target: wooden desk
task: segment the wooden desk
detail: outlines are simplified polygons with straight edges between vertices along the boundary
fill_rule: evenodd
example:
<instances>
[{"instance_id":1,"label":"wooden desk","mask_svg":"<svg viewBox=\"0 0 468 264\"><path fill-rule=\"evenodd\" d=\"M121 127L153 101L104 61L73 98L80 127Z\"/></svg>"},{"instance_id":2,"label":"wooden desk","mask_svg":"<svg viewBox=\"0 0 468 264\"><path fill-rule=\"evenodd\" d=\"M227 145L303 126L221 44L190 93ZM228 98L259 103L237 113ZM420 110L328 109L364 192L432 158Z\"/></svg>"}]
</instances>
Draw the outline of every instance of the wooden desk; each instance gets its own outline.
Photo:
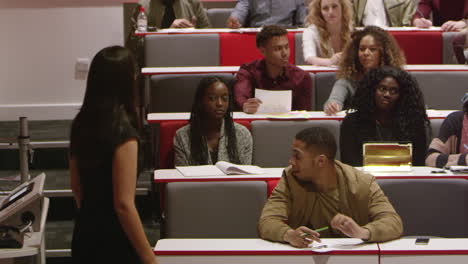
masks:
<instances>
[{"instance_id":1,"label":"wooden desk","mask_svg":"<svg viewBox=\"0 0 468 264\"><path fill-rule=\"evenodd\" d=\"M361 241L356 239L322 239L323 243L330 245L331 251L322 253L312 251L310 248L306 249L298 249L286 244L270 242L262 239L160 239L154 248L154 252L161 264L178 263L216 263L231 264L247 263L251 264L256 263L280 264L289 263L325 263L329 264L336 263L370 263L377 264L379 251L376 244L343 245L345 243L354 242L355 243Z\"/></svg>"},{"instance_id":2,"label":"wooden desk","mask_svg":"<svg viewBox=\"0 0 468 264\"><path fill-rule=\"evenodd\" d=\"M154 171L154 182L157 183L184 182L195 182L218 181L263 181L276 180L280 179L284 168L265 168L265 174L257 175L240 175L218 176L188 177L183 176L177 169L163 169ZM432 173L432 171L440 171L441 169L429 167L413 167L413 171L409 172L374 173L371 173L378 179L468 179L468 174L455 174L446 170L446 173Z\"/></svg>"},{"instance_id":3,"label":"wooden desk","mask_svg":"<svg viewBox=\"0 0 468 264\"><path fill-rule=\"evenodd\" d=\"M148 123L158 123L178 121L188 121L190 118L190 113L186 112L181 112L177 113L148 113L147 118ZM276 120L280 121L283 119L276 118L270 118L271 115L263 114L248 114L241 112L233 112L233 120L245 120L249 121L260 120ZM343 111L331 116L327 115L322 111L310 111L306 113L310 117L304 120L340 120L344 119L345 115ZM427 110L427 114L430 119L445 119L447 115L457 110ZM284 119L285 120L293 120L293 118L289 119Z\"/></svg>"},{"instance_id":4,"label":"wooden desk","mask_svg":"<svg viewBox=\"0 0 468 264\"><path fill-rule=\"evenodd\" d=\"M441 239L431 238L428 245L415 245L415 238L406 238L385 243L379 243L381 260L380 264L398 264L403 263L407 264L418 263L432 264L433 263L448 263L453 264L457 263L464 264L468 263L468 238Z\"/></svg>"}]
</instances>

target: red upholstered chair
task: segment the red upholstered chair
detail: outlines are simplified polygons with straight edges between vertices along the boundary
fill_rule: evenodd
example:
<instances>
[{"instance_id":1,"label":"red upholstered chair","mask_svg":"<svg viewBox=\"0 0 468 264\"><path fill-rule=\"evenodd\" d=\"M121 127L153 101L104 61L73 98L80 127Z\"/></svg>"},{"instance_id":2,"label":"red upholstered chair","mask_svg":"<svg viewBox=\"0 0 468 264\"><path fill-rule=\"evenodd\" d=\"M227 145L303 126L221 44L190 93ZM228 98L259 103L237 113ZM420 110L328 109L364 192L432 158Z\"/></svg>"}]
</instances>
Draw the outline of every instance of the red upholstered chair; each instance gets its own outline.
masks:
<instances>
[{"instance_id":1,"label":"red upholstered chair","mask_svg":"<svg viewBox=\"0 0 468 264\"><path fill-rule=\"evenodd\" d=\"M219 33L220 41L220 66L238 66L244 63L250 62L256 59L262 58L262 56L256 47L256 33L241 33L237 34L231 33ZM290 51L290 56L289 60L293 65L295 62L295 42L294 33L290 32L288 35Z\"/></svg>"},{"instance_id":2,"label":"red upholstered chair","mask_svg":"<svg viewBox=\"0 0 468 264\"><path fill-rule=\"evenodd\" d=\"M176 131L180 128L188 124L188 120L179 120L177 121L168 121L160 123L159 132L159 169L167 169L174 168L174 158L173 141ZM235 122L245 126L246 128L250 130L250 120L236 120Z\"/></svg>"},{"instance_id":3,"label":"red upholstered chair","mask_svg":"<svg viewBox=\"0 0 468 264\"><path fill-rule=\"evenodd\" d=\"M174 168L174 158L173 141L176 131L180 128L184 126L188 123L188 120L183 120L179 121L173 121L161 122L159 129L159 169L163 169Z\"/></svg>"},{"instance_id":4,"label":"red upholstered chair","mask_svg":"<svg viewBox=\"0 0 468 264\"><path fill-rule=\"evenodd\" d=\"M279 179L275 180L270 180L266 181L267 185L267 196L269 197L274 189L277 185L279 181Z\"/></svg>"},{"instance_id":5,"label":"red upholstered chair","mask_svg":"<svg viewBox=\"0 0 468 264\"><path fill-rule=\"evenodd\" d=\"M443 64L443 52L442 54L443 47L442 32L437 31L417 32L417 33L410 31L389 31L395 38L406 56L407 64Z\"/></svg>"}]
</instances>

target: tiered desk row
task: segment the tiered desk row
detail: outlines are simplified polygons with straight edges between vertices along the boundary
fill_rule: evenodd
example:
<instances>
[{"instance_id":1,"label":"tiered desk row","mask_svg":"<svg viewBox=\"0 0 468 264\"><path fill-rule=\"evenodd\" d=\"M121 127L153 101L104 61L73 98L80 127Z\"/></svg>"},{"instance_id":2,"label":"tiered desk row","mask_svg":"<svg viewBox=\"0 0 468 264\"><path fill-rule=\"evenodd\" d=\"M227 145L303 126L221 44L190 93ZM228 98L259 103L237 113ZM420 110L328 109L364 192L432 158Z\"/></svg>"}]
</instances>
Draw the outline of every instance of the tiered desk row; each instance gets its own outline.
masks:
<instances>
[{"instance_id":1,"label":"tiered desk row","mask_svg":"<svg viewBox=\"0 0 468 264\"><path fill-rule=\"evenodd\" d=\"M406 238L386 243L349 245L351 240L322 239L325 244L330 244L326 250L296 249L284 244L268 242L257 238L256 227L260 213L267 198L281 176L283 168L265 168L265 174L257 175L185 177L175 169L155 170L154 181L161 185L164 214L164 230L166 239L158 240L154 251L162 263L184 263L190 259L190 263L303 263L307 262L316 263L437 263L443 261L450 263L465 263L468 259L468 239L456 239L460 237L468 237L468 174L456 174L431 167L414 167L412 172L404 173L374 173L381 187L403 220L404 236L434 236L427 245L415 245L415 238Z\"/></svg>"},{"instance_id":2,"label":"tiered desk row","mask_svg":"<svg viewBox=\"0 0 468 264\"><path fill-rule=\"evenodd\" d=\"M136 33L145 37L145 53L146 65L151 67L170 66L236 66L248 62L261 56L255 45L255 35L260 30L256 28L228 29L164 29L157 32ZM454 63L452 42L455 32L442 32L440 28L420 29L410 27L402 28L389 28L389 32L395 37L406 56L408 64L447 64ZM291 54L290 62L299 65L304 64L302 49L302 29L291 29L288 34ZM190 48L186 47L190 42Z\"/></svg>"},{"instance_id":3,"label":"tiered desk row","mask_svg":"<svg viewBox=\"0 0 468 264\"><path fill-rule=\"evenodd\" d=\"M403 263L407 264L418 263L448 263L459 264L468 262L468 239L431 239L428 245L415 245L415 239L406 238L384 243L360 243L354 239L323 239L322 243L328 246L325 250L307 248L299 249L283 244L257 239L165 239L159 240L154 250L161 264L184 263L204 264L209 263L224 263L228 264L249 263L281 264L288 263L338 264L343 263L376 264L390 264Z\"/></svg>"},{"instance_id":4,"label":"tiered desk row","mask_svg":"<svg viewBox=\"0 0 468 264\"><path fill-rule=\"evenodd\" d=\"M256 226L262 207L281 176L282 168L287 165L292 140L296 132L308 126L324 126L330 129L338 142L340 122L344 117L344 112L334 116L326 116L320 111L335 82L337 67L303 66L302 43L302 29L288 30L291 52L290 61L311 74L313 85L311 102L312 108L307 117L301 119L272 117L267 115L250 115L234 112L234 120L250 129L253 137L253 163L267 169L264 175L248 175L216 177L185 177L173 169L172 141L176 130L188 123L193 96L199 80L205 76L214 75L232 81L241 64L261 57L255 46L255 35L258 29L231 30L227 29L185 30L168 30L143 34L145 40L145 62L147 67L141 71L146 77L145 103L149 113L147 121L157 129L155 148L157 155L154 182L160 186L163 212L162 234L166 239L159 240L154 250L161 263L280 263L422 263L435 263L442 260L449 263L465 263L468 258L468 240L454 238L468 236L468 175L461 175L426 167L415 167L411 173L376 174L377 180L403 220L405 229L404 236L428 235L454 239L432 239L428 246L416 246L413 239L402 239L386 243L334 247L330 252L315 252L310 249L296 249L283 244L269 242L258 239ZM428 109L461 109L459 99L466 91L468 80L468 67L463 65L447 65L454 62L451 43L454 33L442 33L440 29L418 30L411 28L393 28L389 31L396 38L406 55L408 64L406 68L418 81L423 92ZM432 128L431 138L436 136L443 120L451 111L428 110ZM324 239L325 243L335 240Z\"/></svg>"},{"instance_id":5,"label":"tiered desk row","mask_svg":"<svg viewBox=\"0 0 468 264\"><path fill-rule=\"evenodd\" d=\"M286 166L289 158L291 144L295 134L306 127L315 126L322 126L327 128L332 132L335 137L336 142L339 142L340 127L341 121L344 117L345 113L340 113L335 116L327 116L322 112L307 112L308 118L300 119L283 119L261 114L251 115L238 112L235 112L233 116L234 120L250 129L253 137L253 164L265 167L269 167ZM148 122L156 125L158 132L158 137L155 146L156 153L155 157L156 167L163 169L173 168L173 139L177 130L188 123L190 113L153 113L148 115ZM433 110L427 110L432 126L431 137L437 136L440 126L444 119L452 110L439 111ZM338 160L339 158L339 149L338 151Z\"/></svg>"}]
</instances>

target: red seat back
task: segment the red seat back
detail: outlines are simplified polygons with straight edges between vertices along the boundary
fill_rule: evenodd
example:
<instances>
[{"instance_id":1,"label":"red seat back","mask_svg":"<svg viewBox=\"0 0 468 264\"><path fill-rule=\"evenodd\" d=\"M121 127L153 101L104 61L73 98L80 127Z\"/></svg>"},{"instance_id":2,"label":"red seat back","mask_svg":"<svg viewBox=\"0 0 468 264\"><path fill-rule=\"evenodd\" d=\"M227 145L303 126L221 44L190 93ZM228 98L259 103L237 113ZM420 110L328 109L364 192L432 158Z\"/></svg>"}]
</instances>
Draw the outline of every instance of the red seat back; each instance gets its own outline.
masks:
<instances>
[{"instance_id":1,"label":"red seat back","mask_svg":"<svg viewBox=\"0 0 468 264\"><path fill-rule=\"evenodd\" d=\"M262 58L262 55L256 47L256 33L241 33L237 34L231 33L219 33L220 41L220 66L236 66L253 61L253 60ZM290 32L288 35L290 52L290 56L289 60L293 65L295 62L295 42L294 33Z\"/></svg>"},{"instance_id":2,"label":"red seat back","mask_svg":"<svg viewBox=\"0 0 468 264\"><path fill-rule=\"evenodd\" d=\"M394 36L402 50L404 51L406 58L408 64L442 64L443 62L442 45L443 47L442 33L437 31L437 32L432 31L424 32L418 32L418 34L414 34L414 32L408 31L389 31Z\"/></svg>"}]
</instances>

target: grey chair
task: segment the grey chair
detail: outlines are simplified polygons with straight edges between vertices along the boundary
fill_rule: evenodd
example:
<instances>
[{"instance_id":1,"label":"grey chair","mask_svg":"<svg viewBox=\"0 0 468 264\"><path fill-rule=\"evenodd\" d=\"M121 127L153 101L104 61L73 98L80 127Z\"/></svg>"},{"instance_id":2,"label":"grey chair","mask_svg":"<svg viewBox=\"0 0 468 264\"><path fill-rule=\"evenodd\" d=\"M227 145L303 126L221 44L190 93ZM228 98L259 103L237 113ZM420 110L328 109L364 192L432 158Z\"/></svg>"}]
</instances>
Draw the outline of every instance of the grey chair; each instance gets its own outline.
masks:
<instances>
[{"instance_id":1,"label":"grey chair","mask_svg":"<svg viewBox=\"0 0 468 264\"><path fill-rule=\"evenodd\" d=\"M226 22L230 15L233 10L233 8L209 8L211 9L207 9L207 15L210 22L213 28L226 28Z\"/></svg>"},{"instance_id":2,"label":"grey chair","mask_svg":"<svg viewBox=\"0 0 468 264\"><path fill-rule=\"evenodd\" d=\"M150 77L148 86L149 106L148 108L150 113L163 112L191 112L193 100L198 84L202 78L209 76L216 76L224 80L229 86L233 81L235 77L231 74L175 74L173 75L155 75Z\"/></svg>"},{"instance_id":3,"label":"grey chair","mask_svg":"<svg viewBox=\"0 0 468 264\"><path fill-rule=\"evenodd\" d=\"M296 134L303 129L310 127L326 127L334 136L339 148L339 137L340 122L335 120L316 120L294 121L280 121L260 120L251 122L251 129L253 140L253 164L265 167L284 167L288 165L288 161L291 153L291 145ZM339 159L339 149L337 151L337 159Z\"/></svg>"},{"instance_id":4,"label":"grey chair","mask_svg":"<svg viewBox=\"0 0 468 264\"><path fill-rule=\"evenodd\" d=\"M445 64L458 64L455 53L454 52L453 42L455 35L456 37L457 32L443 32L442 34L443 48L443 58L442 63Z\"/></svg>"},{"instance_id":5,"label":"grey chair","mask_svg":"<svg viewBox=\"0 0 468 264\"><path fill-rule=\"evenodd\" d=\"M327 101L332 90L334 84L336 80L336 73L332 72L320 72L315 74L315 109L313 110L319 111L323 111L323 107L325 102Z\"/></svg>"},{"instance_id":6,"label":"grey chair","mask_svg":"<svg viewBox=\"0 0 468 264\"><path fill-rule=\"evenodd\" d=\"M219 66L219 34L160 34L158 35L147 35L145 38L145 63L146 67L164 67L187 66Z\"/></svg>"},{"instance_id":7,"label":"grey chair","mask_svg":"<svg viewBox=\"0 0 468 264\"><path fill-rule=\"evenodd\" d=\"M405 236L432 236L457 238L468 237L468 181L463 179L386 179L377 181L391 202L402 219L403 223Z\"/></svg>"},{"instance_id":8,"label":"grey chair","mask_svg":"<svg viewBox=\"0 0 468 264\"><path fill-rule=\"evenodd\" d=\"M461 109L460 97L467 91L468 77L468 72L458 71L429 71L417 72L415 71L411 73L417 80L424 95L426 105L430 108L437 109Z\"/></svg>"},{"instance_id":9,"label":"grey chair","mask_svg":"<svg viewBox=\"0 0 468 264\"><path fill-rule=\"evenodd\" d=\"M431 119L430 121L431 127L431 131L429 136L430 136L428 144L430 144L430 141L435 138L439 135L440 128L442 124L445 119Z\"/></svg>"},{"instance_id":10,"label":"grey chair","mask_svg":"<svg viewBox=\"0 0 468 264\"><path fill-rule=\"evenodd\" d=\"M165 233L167 238L258 238L256 226L262 210L267 198L267 189L266 182L262 181L235 181L233 182L175 182L167 184L166 195Z\"/></svg>"},{"instance_id":11,"label":"grey chair","mask_svg":"<svg viewBox=\"0 0 468 264\"><path fill-rule=\"evenodd\" d=\"M295 34L295 64L298 65L304 65L306 64L304 59L303 52L302 41L302 37L303 33L301 32L299 32Z\"/></svg>"}]
</instances>

